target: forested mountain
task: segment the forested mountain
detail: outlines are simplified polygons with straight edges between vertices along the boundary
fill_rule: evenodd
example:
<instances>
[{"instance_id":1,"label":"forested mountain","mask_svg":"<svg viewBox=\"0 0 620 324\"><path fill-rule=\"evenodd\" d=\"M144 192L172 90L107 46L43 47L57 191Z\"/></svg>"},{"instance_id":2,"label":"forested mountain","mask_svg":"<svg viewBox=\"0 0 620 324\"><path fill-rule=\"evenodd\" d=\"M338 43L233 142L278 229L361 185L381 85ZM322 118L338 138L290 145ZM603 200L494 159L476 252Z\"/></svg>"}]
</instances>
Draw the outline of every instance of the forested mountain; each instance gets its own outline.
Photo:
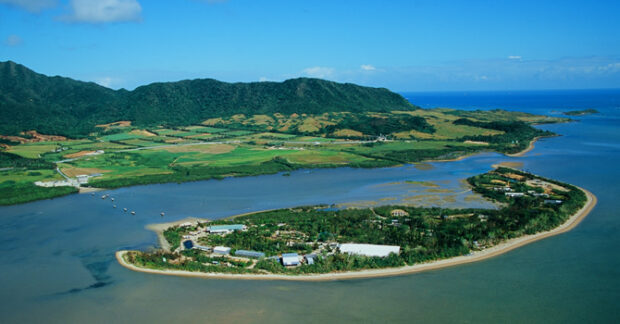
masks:
<instances>
[{"instance_id":1,"label":"forested mountain","mask_svg":"<svg viewBox=\"0 0 620 324\"><path fill-rule=\"evenodd\" d=\"M72 136L84 135L93 130L95 125L127 119L140 126L151 126L159 124L176 125L180 126L198 123L206 119L237 114L316 113L341 111L360 112L369 111L386 112L394 110L408 110L416 108L400 95L383 88L373 88L309 78L290 79L283 82L228 83L210 79L185 80L177 82L155 83L140 87L132 91L109 89L91 82L84 82L58 76L50 77L35 72L22 65L9 61L0 63L0 134L9 135L28 130L36 130L42 133Z\"/></svg>"}]
</instances>

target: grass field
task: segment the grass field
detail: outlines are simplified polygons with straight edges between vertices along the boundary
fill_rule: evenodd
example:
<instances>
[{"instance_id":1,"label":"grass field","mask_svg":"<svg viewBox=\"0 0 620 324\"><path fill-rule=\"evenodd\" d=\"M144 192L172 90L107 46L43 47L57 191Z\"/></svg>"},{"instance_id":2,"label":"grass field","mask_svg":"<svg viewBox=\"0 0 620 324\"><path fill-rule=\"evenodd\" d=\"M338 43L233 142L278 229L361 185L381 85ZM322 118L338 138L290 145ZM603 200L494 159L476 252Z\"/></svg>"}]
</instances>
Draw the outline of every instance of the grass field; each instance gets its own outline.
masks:
<instances>
[{"instance_id":1,"label":"grass field","mask_svg":"<svg viewBox=\"0 0 620 324\"><path fill-rule=\"evenodd\" d=\"M134 133L119 133L117 134L107 135L100 138L100 140L107 141L119 141L137 138L147 137L146 136Z\"/></svg>"},{"instance_id":2,"label":"grass field","mask_svg":"<svg viewBox=\"0 0 620 324\"><path fill-rule=\"evenodd\" d=\"M26 158L39 158L42 154L52 152L60 146L56 143L46 142L42 142L40 143L30 143L13 146L8 150L8 152L16 154Z\"/></svg>"},{"instance_id":3,"label":"grass field","mask_svg":"<svg viewBox=\"0 0 620 324\"><path fill-rule=\"evenodd\" d=\"M196 180L233 175L252 175L288 171L298 168L349 166L375 167L422 161L430 159L445 159L487 150L501 151L516 145L509 143L517 135L490 128L482 122L508 122L521 121L528 123L560 122L566 120L520 113L497 111L483 112L445 109L421 110L387 113L371 113L361 116L345 112L316 115L297 114L285 115L280 114L247 116L243 115L210 119L199 125L191 125L174 129L161 127L143 129L122 122L122 133L110 134L102 129L102 133L82 140L30 143L11 146L7 151L29 159L41 158L47 161L60 161L72 156L75 160L57 165L71 178L79 174L102 173L100 177L91 179L94 184L114 187L146 183ZM36 197L49 197L73 192L65 189L45 191L31 186L34 181L62 179L54 170L29 170L15 169L0 172L0 189L5 188L11 197L7 202L24 201ZM387 124L396 126L404 120L402 115L423 119L432 129L409 129L383 133ZM377 123L377 128L363 128L389 136L389 141L373 141L376 137L351 128L359 127L359 120ZM33 190L33 194L25 200L18 197L19 190ZM96 150L104 150L104 154L79 156ZM528 129L527 141L538 135ZM469 124L455 121L464 118L470 119ZM220 141L230 144L215 144ZM499 138L508 135L513 137Z\"/></svg>"},{"instance_id":4,"label":"grass field","mask_svg":"<svg viewBox=\"0 0 620 324\"><path fill-rule=\"evenodd\" d=\"M54 170L11 170L9 171L0 171L0 186L4 187L7 186L11 186L20 183L32 183L36 181L45 181L60 180L65 179Z\"/></svg>"}]
</instances>

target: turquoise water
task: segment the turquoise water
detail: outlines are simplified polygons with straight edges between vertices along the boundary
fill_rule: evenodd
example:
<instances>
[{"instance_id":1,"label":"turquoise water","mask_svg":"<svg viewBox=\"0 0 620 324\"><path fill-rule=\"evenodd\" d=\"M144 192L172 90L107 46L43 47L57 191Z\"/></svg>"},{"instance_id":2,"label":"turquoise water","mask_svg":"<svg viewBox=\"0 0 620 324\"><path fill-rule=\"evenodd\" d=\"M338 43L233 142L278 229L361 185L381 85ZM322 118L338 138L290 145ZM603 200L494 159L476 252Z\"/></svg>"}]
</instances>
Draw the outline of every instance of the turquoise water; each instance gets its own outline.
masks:
<instances>
[{"instance_id":1,"label":"turquoise water","mask_svg":"<svg viewBox=\"0 0 620 324\"><path fill-rule=\"evenodd\" d=\"M579 92L405 94L410 100L425 107L444 106L488 109L501 108L551 114L556 110L596 108L603 114L579 117L576 123L541 126L564 136L540 140L535 149L522 158L510 158L491 153L478 155L458 162L434 163L432 170L420 170L411 165L398 168L309 170L293 172L289 178L278 175L126 188L89 195L75 195L0 209L0 321L4 323L29 322L241 322L508 322L617 322L620 318L619 302L620 294L620 184L620 96L618 91ZM119 266L113 257L117 249L148 249L156 244L156 236L143 228L148 223L180 219L188 216L218 218L250 211L299 205L372 201L402 195L404 188L393 183L406 180L436 181L444 187L459 190L459 180L489 170L492 164L503 161L522 161L526 170L587 188L600 198L597 207L577 228L568 233L541 241L486 261L418 274L387 278L311 283L263 281L210 280L152 275L132 272ZM111 201L98 198L105 193L111 194L119 208L113 210ZM123 207L138 213L134 216L122 212Z\"/></svg>"}]
</instances>

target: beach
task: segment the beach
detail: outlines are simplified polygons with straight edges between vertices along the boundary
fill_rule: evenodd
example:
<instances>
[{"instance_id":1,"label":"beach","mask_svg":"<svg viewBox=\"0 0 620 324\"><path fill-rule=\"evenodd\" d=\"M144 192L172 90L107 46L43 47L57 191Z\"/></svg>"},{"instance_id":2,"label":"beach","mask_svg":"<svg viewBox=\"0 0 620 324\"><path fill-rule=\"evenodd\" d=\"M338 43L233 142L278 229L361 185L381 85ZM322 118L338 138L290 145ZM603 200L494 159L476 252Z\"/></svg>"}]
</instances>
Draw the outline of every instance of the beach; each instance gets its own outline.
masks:
<instances>
[{"instance_id":1,"label":"beach","mask_svg":"<svg viewBox=\"0 0 620 324\"><path fill-rule=\"evenodd\" d=\"M528 244L556 235L564 233L573 229L590 213L597 203L597 197L587 190L580 188L586 195L587 200L584 206L561 225L551 230L508 240L492 247L463 256L456 257L408 266L393 268L377 269L347 272L305 275L278 275L274 274L254 275L210 273L194 272L175 270L158 270L142 268L129 263L124 258L125 254L131 251L123 250L116 252L116 258L123 267L135 271L154 274L219 279L264 280L320 281L355 279L394 276L433 270L485 260L505 253ZM170 224L158 224L162 226L169 226ZM154 229L150 225L148 229Z\"/></svg>"},{"instance_id":2,"label":"beach","mask_svg":"<svg viewBox=\"0 0 620 324\"><path fill-rule=\"evenodd\" d=\"M535 137L535 138L531 140L527 148L517 153L511 154L505 154L506 156L513 157L521 157L525 155L527 153L534 149L535 145L535 142L539 140L539 139L543 137Z\"/></svg>"}]
</instances>

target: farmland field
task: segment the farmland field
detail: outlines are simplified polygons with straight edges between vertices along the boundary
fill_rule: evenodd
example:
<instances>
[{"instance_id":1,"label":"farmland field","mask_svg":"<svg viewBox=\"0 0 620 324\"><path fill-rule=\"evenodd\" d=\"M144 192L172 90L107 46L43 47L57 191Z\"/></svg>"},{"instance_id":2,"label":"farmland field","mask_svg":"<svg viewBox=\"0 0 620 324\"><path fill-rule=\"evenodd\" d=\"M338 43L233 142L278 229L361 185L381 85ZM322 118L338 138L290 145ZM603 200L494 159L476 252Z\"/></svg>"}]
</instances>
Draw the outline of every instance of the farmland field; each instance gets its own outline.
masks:
<instances>
[{"instance_id":1,"label":"farmland field","mask_svg":"<svg viewBox=\"0 0 620 324\"><path fill-rule=\"evenodd\" d=\"M140 128L125 122L119 127L101 127L98 133L91 134L88 139L30 143L10 146L6 151L28 159L39 159L56 163L70 178L80 174L102 174L89 180L89 186L102 187L114 187L157 182L177 182L233 176L265 174L302 168L347 166L360 167L388 166L434 159L447 159L482 151L516 152L522 149L536 136L552 135L528 126L528 124L565 121L563 119L500 111L478 112L467 112L445 109L419 110L388 113L328 113L317 115L306 114L238 115L210 119L199 125L170 128L162 127ZM6 170L0 174L0 185L17 184L24 187L42 179L63 179L53 170ZM55 195L70 191L57 190L44 193L39 190L38 195Z\"/></svg>"}]
</instances>

